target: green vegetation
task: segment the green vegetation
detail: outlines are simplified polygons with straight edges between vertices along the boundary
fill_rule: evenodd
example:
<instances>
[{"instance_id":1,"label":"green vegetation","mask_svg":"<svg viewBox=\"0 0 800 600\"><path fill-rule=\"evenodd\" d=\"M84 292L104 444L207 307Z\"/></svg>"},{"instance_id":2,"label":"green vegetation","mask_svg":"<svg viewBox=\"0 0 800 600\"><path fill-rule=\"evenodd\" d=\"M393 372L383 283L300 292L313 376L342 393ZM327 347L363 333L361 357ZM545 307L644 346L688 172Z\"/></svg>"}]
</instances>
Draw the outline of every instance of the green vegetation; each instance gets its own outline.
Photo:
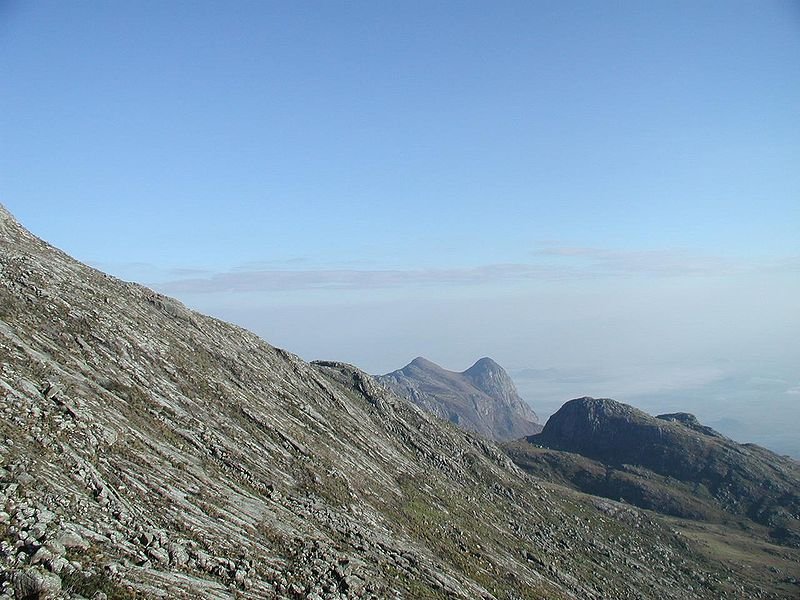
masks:
<instances>
[{"instance_id":1,"label":"green vegetation","mask_svg":"<svg viewBox=\"0 0 800 600\"><path fill-rule=\"evenodd\" d=\"M554 594L520 580L515 573L504 571L502 563L506 561L508 551L516 546L512 537L506 534L496 524L505 522L502 501L480 504L480 518L476 518L474 511L463 504L463 496L454 496L446 492L429 490L421 491L426 481L404 476L398 482L404 494L404 500L397 510L397 517L402 526L412 537L420 540L431 550L437 559L447 563L498 598L511 597L525 599L554 598ZM482 490L468 490L474 494L480 494ZM437 598L435 589L432 596L420 596Z\"/></svg>"},{"instance_id":2,"label":"green vegetation","mask_svg":"<svg viewBox=\"0 0 800 600\"><path fill-rule=\"evenodd\" d=\"M86 598L92 598L96 592L102 592L106 594L109 600L134 600L140 596L134 590L114 581L104 573L94 573L87 575L78 571L71 573L65 573L61 575L62 585L62 589L68 592L81 595Z\"/></svg>"}]
</instances>

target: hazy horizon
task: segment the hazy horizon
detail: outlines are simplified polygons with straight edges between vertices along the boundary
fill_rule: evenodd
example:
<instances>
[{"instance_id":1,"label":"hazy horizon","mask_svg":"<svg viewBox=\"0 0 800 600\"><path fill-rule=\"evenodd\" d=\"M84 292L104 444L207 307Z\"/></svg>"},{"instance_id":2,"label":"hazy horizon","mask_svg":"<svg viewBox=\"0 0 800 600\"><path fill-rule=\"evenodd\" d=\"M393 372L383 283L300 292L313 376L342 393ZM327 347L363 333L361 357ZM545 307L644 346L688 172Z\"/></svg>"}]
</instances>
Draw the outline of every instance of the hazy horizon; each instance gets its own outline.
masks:
<instances>
[{"instance_id":1,"label":"hazy horizon","mask_svg":"<svg viewBox=\"0 0 800 600\"><path fill-rule=\"evenodd\" d=\"M448 369L461 370L489 355L509 371L521 392L543 419L569 398L586 395L616 398L654 414L683 410L736 439L800 457L800 309L800 9L792 2L681 2L614 5L589 2L403 3L86 3L0 1L0 200L29 230L84 262L176 297L191 307L242 325L305 359L342 359L375 374L395 370L420 354Z\"/></svg>"}]
</instances>

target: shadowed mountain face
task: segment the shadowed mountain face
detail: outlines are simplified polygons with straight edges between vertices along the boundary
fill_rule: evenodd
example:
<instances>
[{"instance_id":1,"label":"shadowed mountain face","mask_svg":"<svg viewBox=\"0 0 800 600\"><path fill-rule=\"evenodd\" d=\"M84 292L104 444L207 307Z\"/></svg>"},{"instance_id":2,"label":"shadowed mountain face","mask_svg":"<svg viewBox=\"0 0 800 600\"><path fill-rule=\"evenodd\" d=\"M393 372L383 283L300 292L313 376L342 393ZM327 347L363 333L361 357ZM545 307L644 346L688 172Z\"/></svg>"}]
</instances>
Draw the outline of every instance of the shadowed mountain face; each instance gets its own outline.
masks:
<instances>
[{"instance_id":1,"label":"shadowed mountain face","mask_svg":"<svg viewBox=\"0 0 800 600\"><path fill-rule=\"evenodd\" d=\"M377 378L395 392L442 419L449 420L463 429L476 432L495 440L516 439L542 431L537 417L529 406L519 396L513 382L504 369L490 358L482 358L463 373L449 371L422 357L418 357L404 368Z\"/></svg>"},{"instance_id":2,"label":"shadowed mountain face","mask_svg":"<svg viewBox=\"0 0 800 600\"><path fill-rule=\"evenodd\" d=\"M745 517L770 528L774 539L793 545L800 545L800 464L752 444L741 445L700 424L692 414L678 413L653 417L630 406L607 399L580 398L567 403L549 419L542 432L507 448L515 462L530 472L573 485L584 491L626 501L662 512L686 517L719 520L731 515Z\"/></svg>"}]
</instances>

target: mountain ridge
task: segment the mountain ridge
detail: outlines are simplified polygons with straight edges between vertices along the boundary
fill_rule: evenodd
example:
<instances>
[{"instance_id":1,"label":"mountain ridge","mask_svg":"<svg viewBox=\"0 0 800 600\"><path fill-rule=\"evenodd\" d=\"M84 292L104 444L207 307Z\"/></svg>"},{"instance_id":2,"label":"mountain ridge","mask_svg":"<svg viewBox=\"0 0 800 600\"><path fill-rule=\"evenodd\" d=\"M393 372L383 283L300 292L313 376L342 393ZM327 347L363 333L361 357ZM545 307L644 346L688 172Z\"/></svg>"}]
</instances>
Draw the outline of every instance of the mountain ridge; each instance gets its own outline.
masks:
<instances>
[{"instance_id":1,"label":"mountain ridge","mask_svg":"<svg viewBox=\"0 0 800 600\"><path fill-rule=\"evenodd\" d=\"M536 413L520 397L511 378L501 366L489 357L480 358L473 365L461 372L450 371L424 357L418 356L401 369L376 377L385 385L400 395L440 418L451 422L466 430L473 431L495 440L503 440L519 438L541 430Z\"/></svg>"},{"instance_id":2,"label":"mountain ridge","mask_svg":"<svg viewBox=\"0 0 800 600\"><path fill-rule=\"evenodd\" d=\"M733 517L745 517L770 528L773 538L800 548L800 463L752 444L740 444L703 425L690 413L674 413L653 417L638 409L612 400L584 397L568 401L550 418L541 432L508 449L518 464L532 473L549 474L584 491L615 498L625 497L632 504L674 515L717 520ZM583 456L591 462L576 465L576 459L560 456L558 451Z\"/></svg>"}]
</instances>

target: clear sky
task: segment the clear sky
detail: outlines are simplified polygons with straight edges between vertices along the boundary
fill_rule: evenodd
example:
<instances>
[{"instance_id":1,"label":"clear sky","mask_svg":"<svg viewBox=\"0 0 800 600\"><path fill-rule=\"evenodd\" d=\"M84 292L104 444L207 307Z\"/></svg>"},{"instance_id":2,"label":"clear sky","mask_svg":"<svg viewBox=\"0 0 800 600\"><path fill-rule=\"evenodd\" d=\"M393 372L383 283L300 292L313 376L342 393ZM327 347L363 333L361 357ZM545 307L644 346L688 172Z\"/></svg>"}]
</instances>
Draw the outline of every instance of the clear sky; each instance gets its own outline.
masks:
<instances>
[{"instance_id":1,"label":"clear sky","mask_svg":"<svg viewBox=\"0 0 800 600\"><path fill-rule=\"evenodd\" d=\"M523 394L544 417L573 395L613 396L651 411L687 409L737 435L800 455L796 426L800 413L800 3L787 1L493 2L265 2L76 2L0 0L0 199L29 229L83 261L178 297L191 306L242 324L304 357L349 360L371 372L388 372L420 354L458 371L487 354L511 370Z\"/></svg>"}]
</instances>

